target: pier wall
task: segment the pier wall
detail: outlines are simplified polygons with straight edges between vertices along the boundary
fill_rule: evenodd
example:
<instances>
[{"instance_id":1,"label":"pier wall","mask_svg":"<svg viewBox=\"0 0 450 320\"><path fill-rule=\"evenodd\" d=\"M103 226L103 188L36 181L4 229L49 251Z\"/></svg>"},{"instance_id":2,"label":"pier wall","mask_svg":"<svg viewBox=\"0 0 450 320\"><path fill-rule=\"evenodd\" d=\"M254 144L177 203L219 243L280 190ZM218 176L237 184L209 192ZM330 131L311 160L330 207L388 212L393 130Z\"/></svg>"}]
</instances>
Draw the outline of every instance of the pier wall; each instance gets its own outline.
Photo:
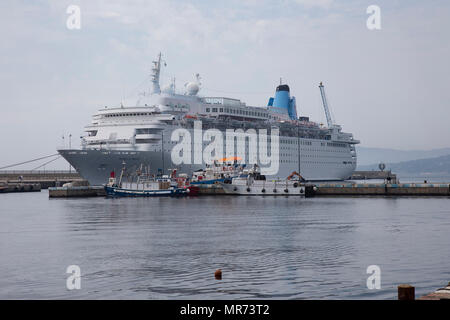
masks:
<instances>
[{"instance_id":1,"label":"pier wall","mask_svg":"<svg viewBox=\"0 0 450 320\"><path fill-rule=\"evenodd\" d=\"M6 183L0 182L0 193L22 192L38 192L42 189L40 184L38 183Z\"/></svg>"},{"instance_id":2,"label":"pier wall","mask_svg":"<svg viewBox=\"0 0 450 320\"><path fill-rule=\"evenodd\" d=\"M338 184L317 184L315 195L319 196L322 195L378 195L387 196L392 195L399 196L450 196L450 184L417 184L413 183L397 184L358 184L344 183Z\"/></svg>"},{"instance_id":3,"label":"pier wall","mask_svg":"<svg viewBox=\"0 0 450 320\"><path fill-rule=\"evenodd\" d=\"M46 171L17 170L13 171L0 171L0 182L12 184L40 184L42 189L46 189L50 187L56 187L61 186L66 183L72 182L76 182L81 183L84 181L78 173L74 171Z\"/></svg>"},{"instance_id":4,"label":"pier wall","mask_svg":"<svg viewBox=\"0 0 450 320\"><path fill-rule=\"evenodd\" d=\"M62 198L83 197L89 197L106 196L105 188L97 186L83 186L75 187L49 187L49 198Z\"/></svg>"}]
</instances>

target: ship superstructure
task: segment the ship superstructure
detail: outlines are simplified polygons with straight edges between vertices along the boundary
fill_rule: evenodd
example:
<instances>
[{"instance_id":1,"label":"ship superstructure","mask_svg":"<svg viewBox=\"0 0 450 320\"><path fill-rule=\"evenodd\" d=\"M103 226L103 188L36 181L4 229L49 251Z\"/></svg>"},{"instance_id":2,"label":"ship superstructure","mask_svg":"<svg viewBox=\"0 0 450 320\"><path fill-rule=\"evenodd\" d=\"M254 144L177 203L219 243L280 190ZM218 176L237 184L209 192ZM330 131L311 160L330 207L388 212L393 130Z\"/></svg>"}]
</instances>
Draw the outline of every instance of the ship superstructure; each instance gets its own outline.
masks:
<instances>
[{"instance_id":1,"label":"ship superstructure","mask_svg":"<svg viewBox=\"0 0 450 320\"><path fill-rule=\"evenodd\" d=\"M178 143L171 138L174 130L183 128L194 138L191 142L191 150L206 148L210 142L198 136L196 129L201 122L201 130L216 129L225 135L228 130L241 130L245 132L252 128L257 132L264 128L269 133L275 129L279 130L279 169L272 176L285 179L292 171L299 171L306 180L341 180L349 178L356 167L355 144L359 143L352 134L343 132L340 126L331 121L323 85L319 85L329 126L324 126L310 120L305 116L298 117L295 97L291 97L289 85L281 83L276 89L274 97L270 97L267 106L261 107L248 106L240 100L226 97L203 97L198 94L201 88L200 76L196 74L194 80L185 84L183 93L176 93L174 82L160 90L161 54L157 60L153 62L151 78L152 85L150 91L139 99L135 106L104 107L93 116L91 124L85 127L86 135L82 137L82 149L62 149L58 151L79 173L93 185L98 185L106 182L111 172L120 170L124 161L128 168L137 167L143 163L150 165L152 172L165 174L168 169L176 168L180 172L189 173L205 167L206 163L195 161L180 164L173 162L172 150ZM259 140L254 147L247 141L242 159L243 164L252 164L250 159L256 159L258 165L264 166L259 163L259 158L253 154L263 147L270 151L271 138L264 147ZM228 147L224 138L223 151Z\"/></svg>"}]
</instances>

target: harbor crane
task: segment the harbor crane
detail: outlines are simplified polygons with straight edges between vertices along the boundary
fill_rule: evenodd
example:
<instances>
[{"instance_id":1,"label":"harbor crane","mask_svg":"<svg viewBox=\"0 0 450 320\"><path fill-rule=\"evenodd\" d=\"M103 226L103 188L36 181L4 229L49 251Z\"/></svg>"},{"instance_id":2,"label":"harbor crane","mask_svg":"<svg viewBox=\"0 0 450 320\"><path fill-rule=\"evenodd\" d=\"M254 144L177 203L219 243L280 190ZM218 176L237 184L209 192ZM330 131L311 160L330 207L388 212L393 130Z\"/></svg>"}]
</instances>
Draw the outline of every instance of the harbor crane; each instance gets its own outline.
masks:
<instances>
[{"instance_id":1,"label":"harbor crane","mask_svg":"<svg viewBox=\"0 0 450 320\"><path fill-rule=\"evenodd\" d=\"M325 90L322 82L320 82L319 87L322 99L324 109L326 117L328 127L330 128L334 126L334 121L332 117L328 106L327 99L325 94Z\"/></svg>"}]
</instances>

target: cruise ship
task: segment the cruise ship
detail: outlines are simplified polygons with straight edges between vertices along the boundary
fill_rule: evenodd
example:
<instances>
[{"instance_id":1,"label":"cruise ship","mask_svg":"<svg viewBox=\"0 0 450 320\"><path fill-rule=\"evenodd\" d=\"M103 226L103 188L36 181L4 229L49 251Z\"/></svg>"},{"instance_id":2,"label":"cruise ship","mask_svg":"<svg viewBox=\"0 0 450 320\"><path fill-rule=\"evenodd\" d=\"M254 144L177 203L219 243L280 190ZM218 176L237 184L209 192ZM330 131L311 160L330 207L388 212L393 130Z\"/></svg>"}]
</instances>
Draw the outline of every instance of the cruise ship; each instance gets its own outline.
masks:
<instances>
[{"instance_id":1,"label":"cruise ship","mask_svg":"<svg viewBox=\"0 0 450 320\"><path fill-rule=\"evenodd\" d=\"M265 175L275 178L285 178L295 170L309 181L321 181L344 180L351 176L356 167L357 161L355 146L359 141L354 139L352 134L343 132L341 126L334 123L328 105L323 84L320 82L319 88L328 125L320 124L312 121L306 116L298 116L295 97L291 96L289 86L280 82L273 97L269 97L267 106L248 106L238 99L223 97L209 97L198 95L201 88L201 77L196 73L194 80L185 84L183 92L177 92L174 81L161 90L160 83L160 74L163 63L160 54L152 64L150 89L141 95L134 106L105 106L93 115L91 123L85 127L85 134L81 139L81 149L59 149L58 152L92 185L100 185L106 183L112 171L119 172L124 165L129 170L134 170L143 165L148 166L153 174L166 174L170 169L189 174L208 165L225 156L235 156L233 160L244 167L257 163L263 170L268 167L268 157L277 162L275 167L272 162ZM217 138L217 134L222 134L224 138L230 132L236 132L234 139ZM222 150L209 152L213 143L217 148L219 143ZM216 135L213 139L207 134L211 132ZM239 137L238 133L243 133L243 137Z\"/></svg>"}]
</instances>

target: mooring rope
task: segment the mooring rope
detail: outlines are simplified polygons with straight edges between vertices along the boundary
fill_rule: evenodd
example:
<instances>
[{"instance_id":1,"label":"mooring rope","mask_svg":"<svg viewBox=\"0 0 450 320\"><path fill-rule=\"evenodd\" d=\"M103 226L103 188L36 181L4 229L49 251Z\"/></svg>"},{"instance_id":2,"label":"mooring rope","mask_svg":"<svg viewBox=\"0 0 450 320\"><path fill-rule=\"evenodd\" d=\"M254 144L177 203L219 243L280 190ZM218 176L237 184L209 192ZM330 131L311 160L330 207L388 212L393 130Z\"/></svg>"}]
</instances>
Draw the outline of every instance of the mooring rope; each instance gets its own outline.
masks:
<instances>
[{"instance_id":1,"label":"mooring rope","mask_svg":"<svg viewBox=\"0 0 450 320\"><path fill-rule=\"evenodd\" d=\"M56 158L46 162L43 164L31 170L32 171L36 170L48 164L57 160L61 158L61 156L60 156L56 157Z\"/></svg>"},{"instance_id":2,"label":"mooring rope","mask_svg":"<svg viewBox=\"0 0 450 320\"><path fill-rule=\"evenodd\" d=\"M38 161L44 159L52 157L59 155L59 153L58 153L38 158L22 162L5 166L4 167L0 167L0 170L17 166L24 164L26 164L32 162Z\"/></svg>"}]
</instances>

